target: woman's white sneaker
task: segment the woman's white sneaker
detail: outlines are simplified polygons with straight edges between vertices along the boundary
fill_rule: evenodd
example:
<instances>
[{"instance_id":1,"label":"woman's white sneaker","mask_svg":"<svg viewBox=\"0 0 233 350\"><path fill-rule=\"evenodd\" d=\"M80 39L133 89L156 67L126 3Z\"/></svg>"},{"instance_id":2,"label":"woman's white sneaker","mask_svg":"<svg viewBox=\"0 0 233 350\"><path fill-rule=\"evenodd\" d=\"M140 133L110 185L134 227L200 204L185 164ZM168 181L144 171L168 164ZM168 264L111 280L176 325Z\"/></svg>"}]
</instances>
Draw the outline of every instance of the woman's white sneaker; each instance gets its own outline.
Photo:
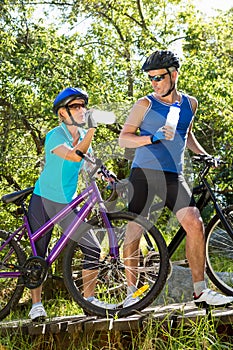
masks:
<instances>
[{"instance_id":1,"label":"woman's white sneaker","mask_svg":"<svg viewBox=\"0 0 233 350\"><path fill-rule=\"evenodd\" d=\"M115 309L117 306L117 304L110 304L103 301L101 301L94 297L88 297L87 300L88 301L94 305L102 308L109 309Z\"/></svg>"},{"instance_id":2,"label":"woman's white sneaker","mask_svg":"<svg viewBox=\"0 0 233 350\"><path fill-rule=\"evenodd\" d=\"M135 293L132 293L128 295L125 300L123 304L124 309L126 307L127 307L131 306L140 301L140 298L138 297L133 297L133 294Z\"/></svg>"},{"instance_id":3,"label":"woman's white sneaker","mask_svg":"<svg viewBox=\"0 0 233 350\"><path fill-rule=\"evenodd\" d=\"M209 289L204 289L200 295L198 296L196 296L194 292L193 297L196 306L202 306L204 307L209 305L212 306L227 306L231 304L233 304L233 297L224 295L216 292Z\"/></svg>"},{"instance_id":4,"label":"woman's white sneaker","mask_svg":"<svg viewBox=\"0 0 233 350\"><path fill-rule=\"evenodd\" d=\"M33 322L39 322L37 321L41 322L45 321L45 319L47 316L47 314L42 304L41 305L33 306L30 311L29 314L29 316Z\"/></svg>"}]
</instances>

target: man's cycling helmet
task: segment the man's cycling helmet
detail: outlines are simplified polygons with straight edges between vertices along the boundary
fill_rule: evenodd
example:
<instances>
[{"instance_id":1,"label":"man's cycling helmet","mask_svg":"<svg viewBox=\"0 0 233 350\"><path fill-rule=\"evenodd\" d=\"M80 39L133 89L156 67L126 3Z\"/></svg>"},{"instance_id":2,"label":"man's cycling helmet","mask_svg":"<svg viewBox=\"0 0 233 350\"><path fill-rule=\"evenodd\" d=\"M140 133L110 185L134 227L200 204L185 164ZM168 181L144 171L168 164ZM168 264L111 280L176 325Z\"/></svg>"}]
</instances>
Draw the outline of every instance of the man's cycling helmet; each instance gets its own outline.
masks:
<instances>
[{"instance_id":1,"label":"man's cycling helmet","mask_svg":"<svg viewBox=\"0 0 233 350\"><path fill-rule=\"evenodd\" d=\"M142 70L146 72L150 70L155 70L165 68L176 67L177 71L180 66L179 62L179 58L173 52L165 50L157 50L148 57L142 67Z\"/></svg>"},{"instance_id":2,"label":"man's cycling helmet","mask_svg":"<svg viewBox=\"0 0 233 350\"><path fill-rule=\"evenodd\" d=\"M53 111L57 116L58 110L59 108L64 107L70 102L75 99L82 99L84 100L86 105L88 104L88 93L83 90L79 88L77 88L69 87L60 92L55 99L53 105Z\"/></svg>"}]
</instances>

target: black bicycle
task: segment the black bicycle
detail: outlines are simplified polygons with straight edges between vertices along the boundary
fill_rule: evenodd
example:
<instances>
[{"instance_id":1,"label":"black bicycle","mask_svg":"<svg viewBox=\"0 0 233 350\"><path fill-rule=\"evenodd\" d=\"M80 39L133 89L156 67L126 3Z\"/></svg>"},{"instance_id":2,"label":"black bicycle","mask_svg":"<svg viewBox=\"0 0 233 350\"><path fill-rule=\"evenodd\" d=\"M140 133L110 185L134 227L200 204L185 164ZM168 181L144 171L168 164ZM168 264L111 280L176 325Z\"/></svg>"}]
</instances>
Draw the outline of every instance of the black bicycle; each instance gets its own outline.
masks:
<instances>
[{"instance_id":1,"label":"black bicycle","mask_svg":"<svg viewBox=\"0 0 233 350\"><path fill-rule=\"evenodd\" d=\"M210 180L207 178L210 168L218 166L224 163L224 162L209 156L201 155L193 156L193 161L202 165L199 175L199 185L193 188L193 194L196 199L197 206L201 213L212 202L213 209L215 210L215 214L206 226L205 232L206 244L206 273L215 286L224 293L228 295L233 295L233 205L229 205L225 207L221 206ZM172 261L174 254L177 250L186 236L184 229L180 226L168 246L168 252L171 263L176 263ZM153 215L164 207L161 202L152 205L150 212L150 221L153 222ZM186 263L183 260L181 264Z\"/></svg>"}]
</instances>

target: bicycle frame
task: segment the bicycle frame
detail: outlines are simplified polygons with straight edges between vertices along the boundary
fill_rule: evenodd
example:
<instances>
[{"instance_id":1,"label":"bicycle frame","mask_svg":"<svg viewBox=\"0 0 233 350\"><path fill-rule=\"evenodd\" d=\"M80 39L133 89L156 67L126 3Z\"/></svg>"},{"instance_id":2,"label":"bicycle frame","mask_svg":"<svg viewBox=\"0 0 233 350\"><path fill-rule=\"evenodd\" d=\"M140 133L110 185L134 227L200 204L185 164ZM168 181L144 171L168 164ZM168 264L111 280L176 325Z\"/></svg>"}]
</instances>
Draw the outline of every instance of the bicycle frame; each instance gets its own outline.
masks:
<instances>
[{"instance_id":1,"label":"bicycle frame","mask_svg":"<svg viewBox=\"0 0 233 350\"><path fill-rule=\"evenodd\" d=\"M233 236L232 229L226 220L222 210L218 203L217 202L215 195L210 186L207 180L205 178L203 173L202 181L205 186L214 205L216 212L220 218L220 219L224 226L226 230L233 240Z\"/></svg>"},{"instance_id":2,"label":"bicycle frame","mask_svg":"<svg viewBox=\"0 0 233 350\"><path fill-rule=\"evenodd\" d=\"M194 195L200 193L201 193L201 197L199 199L196 204L197 207L200 211L200 213L210 200L210 195L207 189L203 183L201 186L198 186L194 188L192 192L193 194ZM185 237L186 235L186 233L182 226L181 226L169 244L168 247L169 258L171 258L174 253L177 249Z\"/></svg>"},{"instance_id":3,"label":"bicycle frame","mask_svg":"<svg viewBox=\"0 0 233 350\"><path fill-rule=\"evenodd\" d=\"M76 217L66 230L60 237L56 243L55 243L46 259L48 266L50 266L57 258L68 242L72 238L89 214L96 203L99 203L99 212L109 235L110 253L110 257L117 258L119 255L118 242L114 231L112 228L107 215L107 211L98 187L95 181L92 179L89 186L71 202L52 218L48 221L36 231L32 234L26 213L24 216L24 221L23 225L10 235L6 241L2 246L0 250L4 248L6 244L16 236L17 236L17 240L21 240L26 230L29 238L33 256L37 256L37 251L34 243L50 230L56 224L70 213L75 208L81 203L84 202ZM19 277L20 272L11 272L0 273L0 277ZM77 241L81 238L82 232L75 236Z\"/></svg>"}]
</instances>

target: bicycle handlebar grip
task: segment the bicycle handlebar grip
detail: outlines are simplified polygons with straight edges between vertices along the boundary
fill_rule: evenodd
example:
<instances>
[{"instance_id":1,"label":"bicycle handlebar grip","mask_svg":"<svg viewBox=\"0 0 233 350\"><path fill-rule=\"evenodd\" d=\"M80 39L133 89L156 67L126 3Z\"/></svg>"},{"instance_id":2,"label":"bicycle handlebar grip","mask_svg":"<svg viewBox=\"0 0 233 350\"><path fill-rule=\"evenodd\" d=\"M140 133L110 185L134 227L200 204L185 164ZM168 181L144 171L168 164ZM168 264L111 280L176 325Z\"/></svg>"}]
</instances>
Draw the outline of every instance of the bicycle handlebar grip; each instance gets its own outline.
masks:
<instances>
[{"instance_id":1,"label":"bicycle handlebar grip","mask_svg":"<svg viewBox=\"0 0 233 350\"><path fill-rule=\"evenodd\" d=\"M92 163L93 164L94 164L99 167L102 165L102 161L101 160L97 158L94 160L90 158L87 154L85 154L81 151L77 149L75 152L75 153L83 159L85 159L87 161Z\"/></svg>"},{"instance_id":2,"label":"bicycle handlebar grip","mask_svg":"<svg viewBox=\"0 0 233 350\"><path fill-rule=\"evenodd\" d=\"M75 152L76 154L82 158L86 157L85 156L84 153L77 149Z\"/></svg>"},{"instance_id":3,"label":"bicycle handlebar grip","mask_svg":"<svg viewBox=\"0 0 233 350\"><path fill-rule=\"evenodd\" d=\"M208 155L203 154L199 154L194 156L191 158L195 161L207 161L209 159L213 159L213 157Z\"/></svg>"},{"instance_id":4,"label":"bicycle handlebar grip","mask_svg":"<svg viewBox=\"0 0 233 350\"><path fill-rule=\"evenodd\" d=\"M192 157L193 161L200 162L202 161L203 162L207 165L217 167L221 164L224 164L225 162L218 158L210 155L199 154L199 155L194 156Z\"/></svg>"}]
</instances>

